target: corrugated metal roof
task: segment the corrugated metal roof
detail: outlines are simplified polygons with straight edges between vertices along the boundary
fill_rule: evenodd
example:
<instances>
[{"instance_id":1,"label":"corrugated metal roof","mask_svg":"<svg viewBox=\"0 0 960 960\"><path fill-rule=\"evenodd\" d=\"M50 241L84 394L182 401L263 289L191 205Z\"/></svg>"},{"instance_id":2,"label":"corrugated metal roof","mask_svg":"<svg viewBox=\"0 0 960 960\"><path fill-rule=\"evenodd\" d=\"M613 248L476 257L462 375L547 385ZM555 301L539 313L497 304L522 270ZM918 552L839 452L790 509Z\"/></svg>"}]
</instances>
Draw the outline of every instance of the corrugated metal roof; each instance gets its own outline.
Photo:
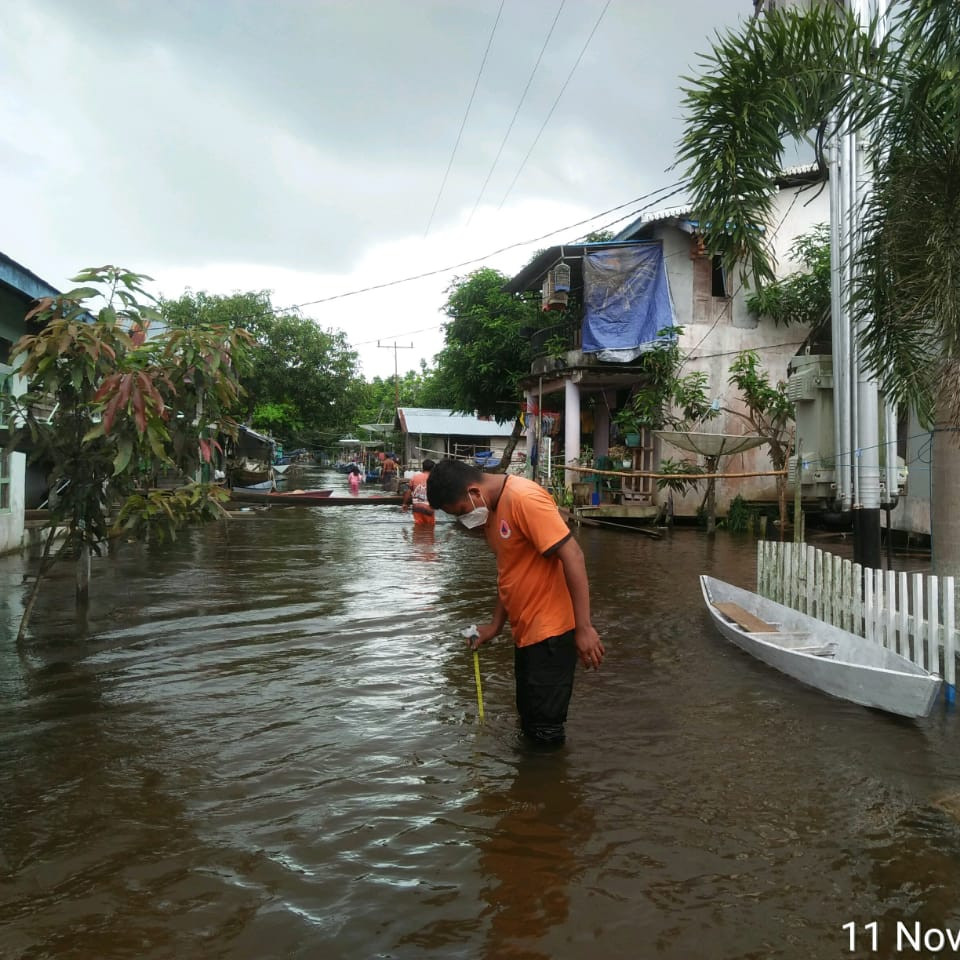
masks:
<instances>
[{"instance_id":1,"label":"corrugated metal roof","mask_svg":"<svg viewBox=\"0 0 960 960\"><path fill-rule=\"evenodd\" d=\"M407 408L397 408L397 416L402 431L412 434L424 434L438 436L458 435L489 438L510 436L513 429L513 420L500 425L495 420L483 420L473 415L466 415L440 408Z\"/></svg>"},{"instance_id":2,"label":"corrugated metal roof","mask_svg":"<svg viewBox=\"0 0 960 960\"><path fill-rule=\"evenodd\" d=\"M693 204L686 204L643 213L640 217L633 221L614 237L614 241L623 241L632 238L636 232L649 225L675 219L683 220L689 218L694 211ZM820 172L820 166L815 162L784 168L776 179L777 184L782 187L791 186L798 180L807 181Z\"/></svg>"}]
</instances>

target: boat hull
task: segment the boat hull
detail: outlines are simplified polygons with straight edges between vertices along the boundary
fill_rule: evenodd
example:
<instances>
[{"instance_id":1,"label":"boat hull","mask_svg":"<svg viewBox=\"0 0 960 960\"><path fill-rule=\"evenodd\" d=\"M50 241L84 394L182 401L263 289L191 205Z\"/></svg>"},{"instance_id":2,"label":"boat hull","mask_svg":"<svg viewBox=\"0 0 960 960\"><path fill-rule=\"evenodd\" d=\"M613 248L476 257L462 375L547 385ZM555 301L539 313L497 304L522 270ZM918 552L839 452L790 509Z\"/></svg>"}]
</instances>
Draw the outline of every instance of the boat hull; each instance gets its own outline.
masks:
<instances>
[{"instance_id":1,"label":"boat hull","mask_svg":"<svg viewBox=\"0 0 960 960\"><path fill-rule=\"evenodd\" d=\"M702 574L700 581L708 611L719 632L729 641L761 661L800 682L836 697L869 707L912 718L928 716L943 684L941 678L878 644L740 588ZM768 632L752 632L725 616L717 607L717 603L731 604L778 629Z\"/></svg>"}]
</instances>

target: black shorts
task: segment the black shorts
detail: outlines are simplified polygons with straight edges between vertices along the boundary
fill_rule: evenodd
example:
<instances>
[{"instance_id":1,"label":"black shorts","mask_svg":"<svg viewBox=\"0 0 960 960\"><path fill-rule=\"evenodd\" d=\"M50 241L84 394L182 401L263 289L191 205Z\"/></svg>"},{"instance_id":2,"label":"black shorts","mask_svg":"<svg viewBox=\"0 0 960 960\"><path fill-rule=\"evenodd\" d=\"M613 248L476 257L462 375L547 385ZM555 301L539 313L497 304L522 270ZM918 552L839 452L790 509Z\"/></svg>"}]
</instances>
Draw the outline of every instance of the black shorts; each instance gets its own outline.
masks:
<instances>
[{"instance_id":1,"label":"black shorts","mask_svg":"<svg viewBox=\"0 0 960 960\"><path fill-rule=\"evenodd\" d=\"M532 645L515 648L515 667L516 701L524 733L539 741L563 742L564 728L578 659L573 630L561 635L548 638Z\"/></svg>"}]
</instances>

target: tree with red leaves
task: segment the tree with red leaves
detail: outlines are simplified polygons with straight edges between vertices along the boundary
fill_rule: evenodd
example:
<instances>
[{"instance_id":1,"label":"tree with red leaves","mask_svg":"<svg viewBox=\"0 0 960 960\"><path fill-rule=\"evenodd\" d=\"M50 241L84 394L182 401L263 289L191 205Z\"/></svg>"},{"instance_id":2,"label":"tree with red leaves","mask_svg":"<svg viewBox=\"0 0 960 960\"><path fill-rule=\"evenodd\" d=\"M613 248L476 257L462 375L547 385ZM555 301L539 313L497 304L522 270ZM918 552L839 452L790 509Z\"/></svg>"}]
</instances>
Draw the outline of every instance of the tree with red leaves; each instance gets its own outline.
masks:
<instances>
[{"instance_id":1,"label":"tree with red leaves","mask_svg":"<svg viewBox=\"0 0 960 960\"><path fill-rule=\"evenodd\" d=\"M50 492L48 530L37 576L19 629L21 641L42 580L56 561L69 555L77 559L77 605L82 613L88 604L90 553L99 555L111 532L123 531L127 537L173 537L179 526L223 517L224 490L200 478L219 452L218 436L236 434L236 424L231 415L240 400L240 378L250 337L243 331L220 326L150 332L160 319L155 300L142 286L150 277L112 266L83 270L73 281L83 285L64 294L36 302L25 318L35 332L22 337L12 349L11 361L28 384L27 392L15 400L12 446L29 451L32 460L46 465ZM173 489L156 489L156 479L161 473L176 478ZM53 549L57 530L67 533L57 549Z\"/></svg>"}]
</instances>

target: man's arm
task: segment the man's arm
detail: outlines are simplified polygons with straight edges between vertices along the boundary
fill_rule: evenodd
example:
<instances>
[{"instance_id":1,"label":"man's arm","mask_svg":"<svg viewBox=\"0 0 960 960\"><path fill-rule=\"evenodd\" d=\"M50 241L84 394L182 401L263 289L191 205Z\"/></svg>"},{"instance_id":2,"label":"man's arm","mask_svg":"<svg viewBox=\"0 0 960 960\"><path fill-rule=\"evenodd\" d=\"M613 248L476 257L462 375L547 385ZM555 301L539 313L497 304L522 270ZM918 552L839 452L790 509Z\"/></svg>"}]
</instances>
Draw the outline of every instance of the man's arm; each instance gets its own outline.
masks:
<instances>
[{"instance_id":1,"label":"man's arm","mask_svg":"<svg viewBox=\"0 0 960 960\"><path fill-rule=\"evenodd\" d=\"M480 646L488 642L500 634L505 626L507 617L506 610L498 594L492 621L487 624L478 625L478 635L470 641L471 649L475 650Z\"/></svg>"},{"instance_id":2,"label":"man's arm","mask_svg":"<svg viewBox=\"0 0 960 960\"><path fill-rule=\"evenodd\" d=\"M556 552L556 556L560 559L573 606L575 621L575 638L578 654L585 667L597 669L603 661L605 649L591 621L589 586L583 554L579 544L571 537L564 542Z\"/></svg>"}]
</instances>

